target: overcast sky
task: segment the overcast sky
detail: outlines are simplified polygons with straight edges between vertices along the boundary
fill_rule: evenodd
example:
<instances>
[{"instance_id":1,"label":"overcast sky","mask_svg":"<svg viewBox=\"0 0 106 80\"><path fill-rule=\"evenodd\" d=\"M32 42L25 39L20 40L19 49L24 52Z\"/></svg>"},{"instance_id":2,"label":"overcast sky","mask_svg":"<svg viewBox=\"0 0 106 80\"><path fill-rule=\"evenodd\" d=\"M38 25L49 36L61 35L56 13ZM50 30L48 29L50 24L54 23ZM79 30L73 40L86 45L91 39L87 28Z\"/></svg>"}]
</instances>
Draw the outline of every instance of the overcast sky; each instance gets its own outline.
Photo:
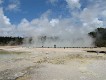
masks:
<instances>
[{"instance_id":1,"label":"overcast sky","mask_svg":"<svg viewBox=\"0 0 106 80\"><path fill-rule=\"evenodd\" d=\"M106 0L0 0L0 36L27 36L44 35L49 35L49 36L53 35L53 36L57 35L62 36L63 32L66 37L68 34L73 35L77 32L79 34L84 34L97 28L98 27L106 27Z\"/></svg>"}]
</instances>

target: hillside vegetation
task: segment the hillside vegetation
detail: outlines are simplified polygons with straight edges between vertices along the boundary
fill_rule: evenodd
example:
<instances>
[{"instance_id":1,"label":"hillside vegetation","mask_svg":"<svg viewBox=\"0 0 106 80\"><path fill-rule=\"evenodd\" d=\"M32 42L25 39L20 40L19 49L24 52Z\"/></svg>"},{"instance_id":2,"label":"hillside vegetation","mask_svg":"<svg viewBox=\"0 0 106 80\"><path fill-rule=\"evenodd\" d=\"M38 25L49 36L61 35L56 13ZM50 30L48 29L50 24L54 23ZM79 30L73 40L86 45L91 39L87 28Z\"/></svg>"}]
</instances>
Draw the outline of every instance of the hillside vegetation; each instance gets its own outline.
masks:
<instances>
[{"instance_id":1,"label":"hillside vegetation","mask_svg":"<svg viewBox=\"0 0 106 80\"><path fill-rule=\"evenodd\" d=\"M93 31L87 34L89 34L89 36L91 36L94 40L94 45L98 47L106 47L106 28L98 28L96 29L94 30L96 31Z\"/></svg>"},{"instance_id":2,"label":"hillside vegetation","mask_svg":"<svg viewBox=\"0 0 106 80\"><path fill-rule=\"evenodd\" d=\"M19 37L0 37L0 44L1 46L10 45L21 45L23 43L23 39L25 38Z\"/></svg>"}]
</instances>

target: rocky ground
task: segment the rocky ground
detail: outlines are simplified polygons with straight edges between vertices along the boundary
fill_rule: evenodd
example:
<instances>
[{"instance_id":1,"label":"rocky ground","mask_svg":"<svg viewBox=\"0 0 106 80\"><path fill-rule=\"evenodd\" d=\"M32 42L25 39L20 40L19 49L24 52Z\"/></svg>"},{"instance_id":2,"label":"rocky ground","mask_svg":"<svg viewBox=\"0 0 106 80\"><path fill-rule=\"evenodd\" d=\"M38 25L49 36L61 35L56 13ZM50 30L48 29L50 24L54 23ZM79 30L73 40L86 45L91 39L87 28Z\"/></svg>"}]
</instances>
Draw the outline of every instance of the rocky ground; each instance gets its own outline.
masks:
<instances>
[{"instance_id":1,"label":"rocky ground","mask_svg":"<svg viewBox=\"0 0 106 80\"><path fill-rule=\"evenodd\" d=\"M97 53L86 52L89 51L87 50L106 51L106 48L64 48L31 48L12 46L14 47L8 46L1 46L0 49L0 80L106 80L106 55L103 53L99 53L97 56Z\"/></svg>"}]
</instances>

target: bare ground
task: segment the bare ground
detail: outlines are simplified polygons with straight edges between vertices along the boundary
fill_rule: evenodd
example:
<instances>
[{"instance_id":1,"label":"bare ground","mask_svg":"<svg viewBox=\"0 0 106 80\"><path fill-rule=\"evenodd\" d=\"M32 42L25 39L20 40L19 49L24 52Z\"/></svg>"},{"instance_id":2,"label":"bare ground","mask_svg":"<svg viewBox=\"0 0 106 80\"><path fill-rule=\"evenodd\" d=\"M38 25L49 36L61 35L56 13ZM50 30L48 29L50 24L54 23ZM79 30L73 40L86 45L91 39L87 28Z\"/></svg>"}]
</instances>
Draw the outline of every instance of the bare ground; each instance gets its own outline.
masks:
<instances>
[{"instance_id":1,"label":"bare ground","mask_svg":"<svg viewBox=\"0 0 106 80\"><path fill-rule=\"evenodd\" d=\"M65 48L67 49L59 48L31 48L12 46L14 47L8 46L0 46L0 51L7 51L8 54L1 54L0 52L0 80L106 80L106 75L105 77L106 71L106 55L102 53L98 54L98 55L95 53L89 53L85 51L90 50L95 50L102 51L100 50L106 51L106 48ZM17 53L18 51L18 55Z\"/></svg>"}]
</instances>

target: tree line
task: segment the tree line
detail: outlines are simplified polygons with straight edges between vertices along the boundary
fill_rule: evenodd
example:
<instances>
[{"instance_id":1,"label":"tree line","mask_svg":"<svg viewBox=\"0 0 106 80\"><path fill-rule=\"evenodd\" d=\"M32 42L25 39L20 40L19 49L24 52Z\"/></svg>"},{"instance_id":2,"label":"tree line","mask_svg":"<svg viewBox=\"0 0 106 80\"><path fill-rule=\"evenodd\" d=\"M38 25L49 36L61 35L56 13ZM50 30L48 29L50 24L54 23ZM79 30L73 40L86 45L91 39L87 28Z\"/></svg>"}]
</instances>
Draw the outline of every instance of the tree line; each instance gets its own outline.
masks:
<instances>
[{"instance_id":1,"label":"tree line","mask_svg":"<svg viewBox=\"0 0 106 80\"><path fill-rule=\"evenodd\" d=\"M87 34L90 36L94 39L94 43L93 44L97 47L106 47L106 28L98 28L93 31Z\"/></svg>"},{"instance_id":2,"label":"tree line","mask_svg":"<svg viewBox=\"0 0 106 80\"><path fill-rule=\"evenodd\" d=\"M20 37L7 37L1 36L0 39L0 44L1 46L8 45L21 45L23 42L24 38Z\"/></svg>"}]
</instances>

